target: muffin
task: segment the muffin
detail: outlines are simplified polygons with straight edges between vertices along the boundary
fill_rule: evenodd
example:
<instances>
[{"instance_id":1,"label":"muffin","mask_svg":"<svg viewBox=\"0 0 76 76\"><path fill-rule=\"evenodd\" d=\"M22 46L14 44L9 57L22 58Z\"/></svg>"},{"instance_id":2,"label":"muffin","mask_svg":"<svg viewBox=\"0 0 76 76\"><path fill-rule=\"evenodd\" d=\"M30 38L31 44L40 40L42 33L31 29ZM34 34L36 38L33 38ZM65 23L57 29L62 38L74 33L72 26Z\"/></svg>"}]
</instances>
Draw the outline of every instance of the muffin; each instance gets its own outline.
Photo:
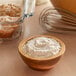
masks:
<instances>
[{"instance_id":1,"label":"muffin","mask_svg":"<svg viewBox=\"0 0 76 76\"><path fill-rule=\"evenodd\" d=\"M48 70L54 67L60 59L63 54L64 54L65 50L65 44L59 39L52 36L46 35L39 35L41 36L36 36L28 38L29 39L23 39L25 40L21 41L21 44L20 42L18 49L19 47L19 52L24 62L30 67L37 70Z\"/></svg>"}]
</instances>

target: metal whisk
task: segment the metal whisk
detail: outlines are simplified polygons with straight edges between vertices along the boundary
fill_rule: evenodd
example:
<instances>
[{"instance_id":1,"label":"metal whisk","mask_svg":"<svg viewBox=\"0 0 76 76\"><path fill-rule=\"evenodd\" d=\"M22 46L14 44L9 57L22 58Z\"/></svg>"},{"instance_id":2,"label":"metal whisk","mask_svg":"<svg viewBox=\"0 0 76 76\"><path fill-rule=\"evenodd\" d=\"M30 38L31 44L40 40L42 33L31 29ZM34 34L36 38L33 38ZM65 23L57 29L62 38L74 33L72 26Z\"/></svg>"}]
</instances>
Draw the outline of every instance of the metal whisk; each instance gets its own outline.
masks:
<instances>
[{"instance_id":1,"label":"metal whisk","mask_svg":"<svg viewBox=\"0 0 76 76\"><path fill-rule=\"evenodd\" d=\"M46 30L50 31L59 32L59 33L64 32L76 32L76 15L73 14L63 9L57 8L48 8L44 9L41 13L39 18L40 22L40 23Z\"/></svg>"}]
</instances>

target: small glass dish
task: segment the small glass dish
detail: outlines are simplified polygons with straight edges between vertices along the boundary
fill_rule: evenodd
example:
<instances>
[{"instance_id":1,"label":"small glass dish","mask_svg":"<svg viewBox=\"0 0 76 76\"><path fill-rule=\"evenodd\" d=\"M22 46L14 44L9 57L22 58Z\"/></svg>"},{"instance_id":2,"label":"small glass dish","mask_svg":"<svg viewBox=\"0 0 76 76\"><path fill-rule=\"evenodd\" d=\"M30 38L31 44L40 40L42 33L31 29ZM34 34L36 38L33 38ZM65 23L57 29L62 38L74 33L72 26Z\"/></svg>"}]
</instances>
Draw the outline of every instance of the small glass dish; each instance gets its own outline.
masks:
<instances>
[{"instance_id":1,"label":"small glass dish","mask_svg":"<svg viewBox=\"0 0 76 76\"><path fill-rule=\"evenodd\" d=\"M18 5L17 3L18 2L13 0L13 2L11 1L8 2L8 0L4 0L0 2L0 41L9 40L15 39L19 37L20 37L22 30L22 24L16 24L15 22L21 17L22 11L23 5L22 7L23 2L21 1L20 0ZM11 22L14 24L10 24L6 22Z\"/></svg>"},{"instance_id":2,"label":"small glass dish","mask_svg":"<svg viewBox=\"0 0 76 76\"><path fill-rule=\"evenodd\" d=\"M10 0L4 0L0 2L0 41L2 41L7 40L5 41L15 39L20 37L22 33L23 29L24 31L24 26L22 26L23 24L24 19L33 15L35 6L35 0L12 0L14 1Z\"/></svg>"}]
</instances>

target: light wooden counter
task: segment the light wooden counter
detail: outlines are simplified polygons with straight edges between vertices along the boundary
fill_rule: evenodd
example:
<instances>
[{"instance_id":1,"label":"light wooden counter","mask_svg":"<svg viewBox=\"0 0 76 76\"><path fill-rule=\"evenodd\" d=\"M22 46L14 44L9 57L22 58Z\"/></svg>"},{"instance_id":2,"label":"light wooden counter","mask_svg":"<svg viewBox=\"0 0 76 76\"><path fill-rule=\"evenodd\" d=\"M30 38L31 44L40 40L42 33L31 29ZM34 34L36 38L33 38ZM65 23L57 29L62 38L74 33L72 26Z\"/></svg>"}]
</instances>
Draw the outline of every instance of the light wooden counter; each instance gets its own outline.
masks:
<instances>
[{"instance_id":1,"label":"light wooden counter","mask_svg":"<svg viewBox=\"0 0 76 76\"><path fill-rule=\"evenodd\" d=\"M48 6L50 4L45 4L47 5L43 5L36 7L36 11L34 16L30 18L25 20L24 24L25 28L25 33L23 37L22 39L21 37L21 39L8 42L6 42L2 44L0 44L0 76L76 76L76 35L74 35L61 34L53 33L49 34L57 37L64 41L64 42L66 45L66 51L64 55L57 65L56 66L56 67L51 70L43 72L39 71L37 71L33 70L28 67L24 63L20 57L18 53L18 44L20 41L21 40L24 38L26 38L30 36L35 35L47 33L48 35L48 33L43 30L39 24L39 15L42 9Z\"/></svg>"}]
</instances>

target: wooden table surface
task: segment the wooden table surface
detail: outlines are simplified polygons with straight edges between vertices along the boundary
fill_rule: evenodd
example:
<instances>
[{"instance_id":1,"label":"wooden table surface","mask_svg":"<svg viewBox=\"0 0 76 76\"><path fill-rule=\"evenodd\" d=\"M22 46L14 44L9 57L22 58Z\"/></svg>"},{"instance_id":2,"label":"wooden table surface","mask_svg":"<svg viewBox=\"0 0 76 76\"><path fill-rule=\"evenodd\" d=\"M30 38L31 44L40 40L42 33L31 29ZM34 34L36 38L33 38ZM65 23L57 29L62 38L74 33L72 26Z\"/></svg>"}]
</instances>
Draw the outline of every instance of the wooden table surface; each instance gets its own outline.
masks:
<instances>
[{"instance_id":1,"label":"wooden table surface","mask_svg":"<svg viewBox=\"0 0 76 76\"><path fill-rule=\"evenodd\" d=\"M76 76L76 34L72 35L73 34L69 35L71 34L63 34L51 33L49 34L57 37L64 41L64 42L66 45L66 51L64 55L56 66L56 67L51 70L42 72L43 71L36 71L31 69L25 64L24 63L19 55L18 50L18 45L21 40L30 36L35 35L44 34L44 33L48 34L47 32L43 30L41 26L39 24L39 18L40 12L41 12L43 8L47 7L50 4L45 4L47 5L43 5L36 7L36 11L34 16L27 19L25 21L23 25L24 27L25 25L25 29L23 37L17 40L9 41L10 42L5 42L2 44L0 44L0 76Z\"/></svg>"}]
</instances>

